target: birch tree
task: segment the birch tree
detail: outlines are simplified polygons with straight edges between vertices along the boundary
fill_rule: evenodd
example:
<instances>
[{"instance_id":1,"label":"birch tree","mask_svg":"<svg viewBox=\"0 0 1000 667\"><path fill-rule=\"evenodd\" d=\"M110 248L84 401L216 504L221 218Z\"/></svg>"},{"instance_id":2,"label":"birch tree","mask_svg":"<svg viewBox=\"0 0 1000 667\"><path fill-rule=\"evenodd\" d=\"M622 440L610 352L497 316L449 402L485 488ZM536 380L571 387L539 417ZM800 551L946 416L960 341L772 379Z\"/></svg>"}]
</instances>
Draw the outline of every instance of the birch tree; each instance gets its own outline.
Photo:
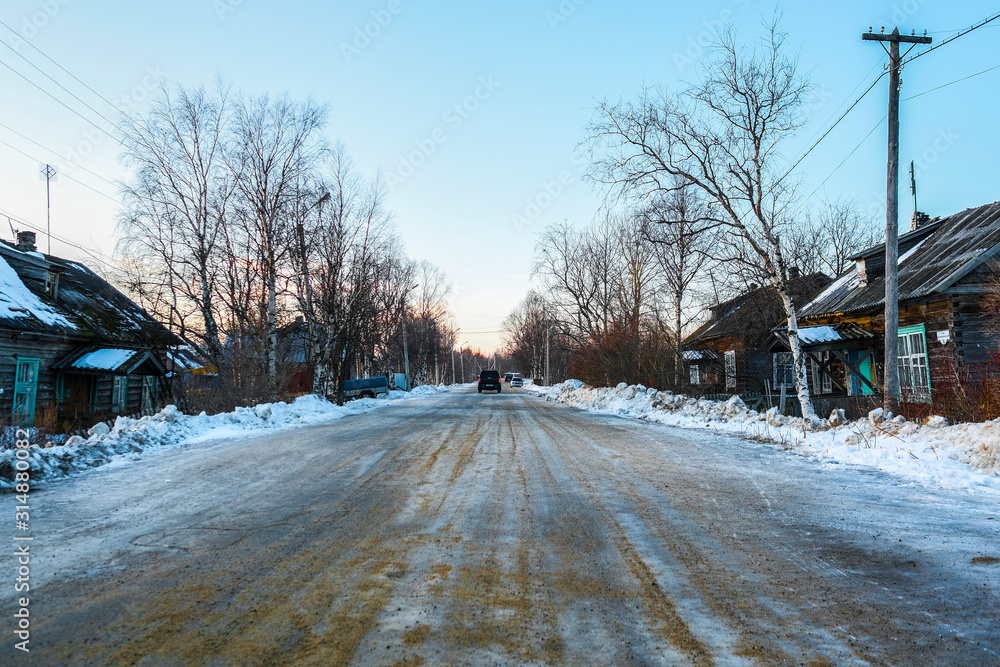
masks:
<instances>
[{"instance_id":1,"label":"birch tree","mask_svg":"<svg viewBox=\"0 0 1000 667\"><path fill-rule=\"evenodd\" d=\"M789 228L789 212L793 199L793 187L779 148L804 122L803 100L810 87L786 52L785 37L772 22L762 40L750 46L737 44L733 31L726 29L702 66L700 82L679 93L647 90L635 101L605 102L598 107L589 132L595 156L589 176L620 196L642 201L690 186L701 192L711 207L709 217L723 229L749 248L779 294L785 309L797 391L803 415L808 421L817 421L810 397L803 354L799 338L796 310L789 287L789 268L780 236Z\"/></svg>"},{"instance_id":2,"label":"birch tree","mask_svg":"<svg viewBox=\"0 0 1000 667\"><path fill-rule=\"evenodd\" d=\"M686 301L693 286L711 262L710 254L716 223L709 218L706 206L698 190L680 180L677 189L655 200L638 214L644 225L644 234L653 242L665 289L670 293L674 336L674 387L679 388L684 386L683 340L684 316Z\"/></svg>"},{"instance_id":3,"label":"birch tree","mask_svg":"<svg viewBox=\"0 0 1000 667\"><path fill-rule=\"evenodd\" d=\"M266 290L265 350L267 378L276 385L278 275L283 263L289 258L294 238L293 217L289 208L295 197L297 185L308 178L317 165L324 147L316 136L325 123L326 109L309 101L298 105L286 97L272 98L265 96L240 98L235 105L231 128L232 138L226 157L244 208L249 231L248 240L255 250Z\"/></svg>"},{"instance_id":4,"label":"birch tree","mask_svg":"<svg viewBox=\"0 0 1000 667\"><path fill-rule=\"evenodd\" d=\"M216 364L220 363L221 349L215 295L220 259L220 244L233 190L233 180L223 159L228 107L228 90L220 83L214 92L178 87L174 93L165 87L147 115L123 119L122 162L134 171L134 177L123 186L125 208L119 219L121 237L117 251L131 260L133 289L140 294L157 293L157 300L166 312L160 312L178 334Z\"/></svg>"}]
</instances>

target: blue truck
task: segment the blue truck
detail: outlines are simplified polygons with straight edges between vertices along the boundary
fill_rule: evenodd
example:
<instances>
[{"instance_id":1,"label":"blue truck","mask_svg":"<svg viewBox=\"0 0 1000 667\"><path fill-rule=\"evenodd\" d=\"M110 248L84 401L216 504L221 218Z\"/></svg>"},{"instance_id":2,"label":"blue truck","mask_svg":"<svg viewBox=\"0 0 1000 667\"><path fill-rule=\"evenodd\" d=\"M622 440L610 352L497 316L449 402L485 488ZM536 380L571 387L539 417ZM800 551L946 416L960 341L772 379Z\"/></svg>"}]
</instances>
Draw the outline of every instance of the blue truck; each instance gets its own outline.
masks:
<instances>
[{"instance_id":1,"label":"blue truck","mask_svg":"<svg viewBox=\"0 0 1000 667\"><path fill-rule=\"evenodd\" d=\"M344 398L348 400L359 398L374 398L379 395L388 393L389 389L388 379L384 376L377 376L377 377L349 380L345 381L344 390L345 388Z\"/></svg>"}]
</instances>

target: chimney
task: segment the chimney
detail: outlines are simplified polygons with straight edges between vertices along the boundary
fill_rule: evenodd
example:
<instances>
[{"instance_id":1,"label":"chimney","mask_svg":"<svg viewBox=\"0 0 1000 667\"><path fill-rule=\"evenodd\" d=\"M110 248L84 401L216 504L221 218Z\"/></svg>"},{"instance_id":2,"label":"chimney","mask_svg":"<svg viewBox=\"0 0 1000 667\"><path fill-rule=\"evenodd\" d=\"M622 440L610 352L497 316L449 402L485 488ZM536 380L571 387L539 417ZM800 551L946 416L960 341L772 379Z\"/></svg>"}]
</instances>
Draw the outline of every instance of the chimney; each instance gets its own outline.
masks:
<instances>
[{"instance_id":1,"label":"chimney","mask_svg":"<svg viewBox=\"0 0 1000 667\"><path fill-rule=\"evenodd\" d=\"M789 267L788 272L789 279L794 280L800 278L800 270L798 266Z\"/></svg>"},{"instance_id":2,"label":"chimney","mask_svg":"<svg viewBox=\"0 0 1000 667\"><path fill-rule=\"evenodd\" d=\"M35 240L36 242L36 233L29 231L21 231L17 233L17 249L24 252L31 252L36 250Z\"/></svg>"},{"instance_id":3,"label":"chimney","mask_svg":"<svg viewBox=\"0 0 1000 667\"><path fill-rule=\"evenodd\" d=\"M928 214L919 211L915 211L911 219L911 231L915 230L929 222L930 218Z\"/></svg>"},{"instance_id":4,"label":"chimney","mask_svg":"<svg viewBox=\"0 0 1000 667\"><path fill-rule=\"evenodd\" d=\"M856 265L857 271L859 278L859 286L864 287L868 286L868 279L866 271L866 264L864 258L856 259Z\"/></svg>"}]
</instances>

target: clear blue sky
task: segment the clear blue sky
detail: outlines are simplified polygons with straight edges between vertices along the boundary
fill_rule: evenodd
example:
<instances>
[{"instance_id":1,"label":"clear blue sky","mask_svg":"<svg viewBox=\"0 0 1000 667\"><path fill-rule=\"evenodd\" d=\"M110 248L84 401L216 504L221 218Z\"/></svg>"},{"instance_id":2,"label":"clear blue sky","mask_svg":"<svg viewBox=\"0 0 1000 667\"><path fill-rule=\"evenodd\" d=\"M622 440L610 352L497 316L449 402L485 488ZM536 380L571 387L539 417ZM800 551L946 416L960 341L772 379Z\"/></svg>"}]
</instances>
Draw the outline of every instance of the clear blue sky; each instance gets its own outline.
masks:
<instances>
[{"instance_id":1,"label":"clear blue sky","mask_svg":"<svg viewBox=\"0 0 1000 667\"><path fill-rule=\"evenodd\" d=\"M329 139L343 141L359 167L371 177L380 171L394 183L389 200L409 255L441 265L455 285L450 302L465 340L490 352L498 337L493 332L530 286L529 269L537 231L552 221L591 222L601 196L579 178L583 168L575 153L597 99L633 96L644 85L682 86L721 22L734 22L742 39L753 39L776 7L783 12L782 24L816 88L809 124L787 150L791 159L876 77L887 57L879 45L859 39L869 26L926 31L938 42L998 10L994 2L921 0L774 3L748 0L661 3L587 0L487 3L398 0L331 2L240 0L177 0L167 3L66 0L6 0L0 16L21 38L0 27L1 38L111 120L115 111L17 39L29 41L106 98L139 113L147 107L154 72L185 86L210 85L217 74L246 92L287 92L296 99L311 97L330 106ZM123 177L115 142L1 65L0 139L31 157L0 143L0 209L37 225L46 224L45 185L38 175L40 160L63 164L76 152L84 168L69 173L104 196L64 177L52 185L52 232L101 257L113 254L116 188L97 176L113 181ZM900 214L905 223L912 211L906 171L911 159L919 161L919 208L935 216L1000 199L994 170L1000 149L996 125L1000 68L902 103ZM862 141L885 114L887 84L884 79L800 166L802 195L853 198L876 216L884 216L885 124ZM1000 64L996 27L990 24L911 63L903 72L903 99ZM6 47L0 47L0 60L99 124L96 114L52 84ZM52 252L94 263L93 258L77 248L53 240ZM9 239L9 226L0 217L0 234ZM56 151L54 156L23 137Z\"/></svg>"}]
</instances>

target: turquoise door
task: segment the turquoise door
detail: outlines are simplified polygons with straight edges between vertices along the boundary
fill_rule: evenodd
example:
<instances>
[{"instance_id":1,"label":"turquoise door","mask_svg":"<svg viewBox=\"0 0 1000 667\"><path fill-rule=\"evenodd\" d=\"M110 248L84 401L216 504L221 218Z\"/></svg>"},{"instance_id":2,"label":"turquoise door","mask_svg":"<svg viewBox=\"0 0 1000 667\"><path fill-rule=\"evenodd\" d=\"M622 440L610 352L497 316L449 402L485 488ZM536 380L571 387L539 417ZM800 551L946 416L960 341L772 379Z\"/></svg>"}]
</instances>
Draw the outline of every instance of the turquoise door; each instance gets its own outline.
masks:
<instances>
[{"instance_id":1,"label":"turquoise door","mask_svg":"<svg viewBox=\"0 0 1000 667\"><path fill-rule=\"evenodd\" d=\"M33 425L37 390L39 360L34 358L18 358L16 372L13 407L13 424L20 426Z\"/></svg>"}]
</instances>

